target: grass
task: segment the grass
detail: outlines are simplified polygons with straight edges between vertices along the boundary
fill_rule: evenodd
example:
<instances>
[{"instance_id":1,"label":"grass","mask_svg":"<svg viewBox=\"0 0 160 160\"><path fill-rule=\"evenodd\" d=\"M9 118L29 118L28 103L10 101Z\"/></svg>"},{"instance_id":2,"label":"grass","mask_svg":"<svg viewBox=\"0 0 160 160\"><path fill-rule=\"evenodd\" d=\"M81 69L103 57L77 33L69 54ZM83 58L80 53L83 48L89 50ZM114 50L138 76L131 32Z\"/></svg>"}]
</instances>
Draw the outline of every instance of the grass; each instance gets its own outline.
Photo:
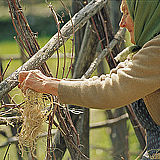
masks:
<instances>
[{"instance_id":1,"label":"grass","mask_svg":"<svg viewBox=\"0 0 160 160\"><path fill-rule=\"evenodd\" d=\"M1 57L3 55L15 54L19 54L19 50L17 45L15 41L14 40L12 41L4 41L0 42L0 53Z\"/></svg>"},{"instance_id":2,"label":"grass","mask_svg":"<svg viewBox=\"0 0 160 160\"><path fill-rule=\"evenodd\" d=\"M39 3L39 2L31 0L31 1L27 2L29 1L21 1L21 4L23 8L23 10L25 14L26 15L30 14L35 15L45 16L47 17L50 13L50 11L48 7L48 4L43 0ZM10 16L8 10L8 6L6 5L1 4L1 1L0 4L0 18L8 18ZM56 11L58 10L62 10L64 8L61 2L59 1L61 0L54 0L54 4L52 0L46 0L50 3L51 2L53 6ZM67 8L70 8L71 4L72 6L72 1L70 0L63 0L64 3Z\"/></svg>"},{"instance_id":3,"label":"grass","mask_svg":"<svg viewBox=\"0 0 160 160\"><path fill-rule=\"evenodd\" d=\"M17 44L15 40L7 41L8 40L4 41L0 41L0 56L15 54L19 54L19 46L18 48ZM37 40L41 48L49 41L51 37L39 37L41 38L37 38L39 39ZM72 44L71 40L69 40L65 43L67 47L66 48L66 53L71 53L71 48ZM61 47L60 50L61 53L63 51L63 47Z\"/></svg>"},{"instance_id":4,"label":"grass","mask_svg":"<svg viewBox=\"0 0 160 160\"><path fill-rule=\"evenodd\" d=\"M112 160L112 154L111 150L112 150L111 146L112 146L110 138L110 132L109 128L103 128L99 129L94 129L90 131L90 159L93 160ZM131 156L130 159L133 160L137 157L137 155L140 151L139 145L136 137L134 133L133 128L129 121L128 120L129 134L129 148ZM15 54L15 53L19 54L19 50L17 46L15 41L6 41L4 42L0 42L0 56ZM106 119L105 112L101 110L94 110L92 109L90 113L90 121L91 123L98 122L102 121ZM38 156L38 160L41 160L45 158L46 146L46 138L41 138L38 142L38 148L37 152ZM14 97L14 100L18 103L22 102L22 95L19 89L17 87L10 92L11 97ZM20 60L13 60L7 72L6 77L17 69L22 64ZM53 75L55 75L57 62L56 59L48 59L47 63ZM17 159L15 145L11 145L7 158L11 160L15 160ZM49 39L49 37L43 37L38 40L38 43L39 41L41 48ZM10 129L9 127L1 126L0 127L0 131L6 129L8 133L9 131L9 136L11 136ZM3 157L6 151L7 147L5 147L0 149L0 153L1 157ZM71 44L68 40L67 44L67 52L70 52ZM2 143L6 141L7 139L2 136L0 136L0 142ZM6 61L4 62L3 63L3 67L4 69L8 61ZM67 160L69 154L66 154L64 160ZM62 67L63 63L63 59L60 60L60 64ZM67 59L68 68L70 63L70 59ZM60 69L60 73L59 76L61 79L60 75L62 74L62 69ZM25 156L26 158L26 154L25 152Z\"/></svg>"},{"instance_id":5,"label":"grass","mask_svg":"<svg viewBox=\"0 0 160 160\"><path fill-rule=\"evenodd\" d=\"M90 149L91 160L95 160L93 159L100 160L110 160L112 159L111 152L111 145L112 147L111 141L109 137L109 134L110 132L108 128L99 128L101 129L96 129L90 130L90 143L91 151ZM102 110L98 110L92 109L90 115L90 123L100 122L105 120L106 119L105 112Z\"/></svg>"}]
</instances>

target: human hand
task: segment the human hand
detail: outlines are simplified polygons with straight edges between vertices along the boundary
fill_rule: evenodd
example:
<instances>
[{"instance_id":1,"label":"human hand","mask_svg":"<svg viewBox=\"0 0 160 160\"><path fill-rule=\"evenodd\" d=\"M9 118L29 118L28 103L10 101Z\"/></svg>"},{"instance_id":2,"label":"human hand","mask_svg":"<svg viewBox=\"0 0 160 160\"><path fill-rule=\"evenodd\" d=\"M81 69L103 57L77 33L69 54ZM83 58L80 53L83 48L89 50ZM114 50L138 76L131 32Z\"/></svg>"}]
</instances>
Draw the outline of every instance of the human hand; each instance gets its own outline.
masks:
<instances>
[{"instance_id":1,"label":"human hand","mask_svg":"<svg viewBox=\"0 0 160 160\"><path fill-rule=\"evenodd\" d=\"M59 81L61 80L54 78L48 77L41 73L41 71L37 70L31 70L29 71L22 71L19 73L19 77L18 79L19 83L18 87L22 90L23 93L26 93L26 89L29 88L38 92L43 93L54 94L52 95L58 96L58 89Z\"/></svg>"}]
</instances>

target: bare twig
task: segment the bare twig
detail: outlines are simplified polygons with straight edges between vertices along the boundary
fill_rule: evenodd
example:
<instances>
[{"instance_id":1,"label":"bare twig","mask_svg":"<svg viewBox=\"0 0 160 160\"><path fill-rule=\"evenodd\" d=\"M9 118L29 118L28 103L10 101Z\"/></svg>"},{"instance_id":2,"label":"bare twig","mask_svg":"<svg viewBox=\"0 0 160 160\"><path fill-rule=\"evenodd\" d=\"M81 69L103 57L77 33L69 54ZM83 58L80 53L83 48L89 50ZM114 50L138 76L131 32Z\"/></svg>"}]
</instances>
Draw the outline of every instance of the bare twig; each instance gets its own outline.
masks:
<instances>
[{"instance_id":1,"label":"bare twig","mask_svg":"<svg viewBox=\"0 0 160 160\"><path fill-rule=\"evenodd\" d=\"M12 58L11 58L8 63L4 71L1 76L1 81L2 81L6 72L9 67L12 60Z\"/></svg>"},{"instance_id":2,"label":"bare twig","mask_svg":"<svg viewBox=\"0 0 160 160\"><path fill-rule=\"evenodd\" d=\"M120 29L117 33L114 38L110 43L101 53L94 61L91 65L89 69L87 71L83 76L82 78L89 78L94 71L102 60L106 57L117 44L119 41L124 39L125 31L125 29L120 28Z\"/></svg>"},{"instance_id":3,"label":"bare twig","mask_svg":"<svg viewBox=\"0 0 160 160\"><path fill-rule=\"evenodd\" d=\"M5 154L3 160L5 160L8 153L9 149L11 145L11 143L9 143Z\"/></svg>"},{"instance_id":4,"label":"bare twig","mask_svg":"<svg viewBox=\"0 0 160 160\"><path fill-rule=\"evenodd\" d=\"M101 10L99 14L100 15L102 22L105 34L106 42L106 46L108 46L109 42L107 30L107 26L103 16L102 15ZM117 65L114 59L114 57L111 51L109 52L111 59L112 57L113 62L115 66Z\"/></svg>"},{"instance_id":5,"label":"bare twig","mask_svg":"<svg viewBox=\"0 0 160 160\"><path fill-rule=\"evenodd\" d=\"M7 107L15 107L17 105L13 104L5 104L1 106L0 105L0 109Z\"/></svg>"},{"instance_id":6,"label":"bare twig","mask_svg":"<svg viewBox=\"0 0 160 160\"><path fill-rule=\"evenodd\" d=\"M30 57L34 55L40 48L34 36L32 31L31 30L27 21L23 14L22 9L18 0L8 0L8 3L12 20L14 28L15 28L18 37L17 40L18 44L20 44L21 48L23 47L26 51ZM50 76L51 76L49 69L46 63L43 63L39 68L45 75Z\"/></svg>"},{"instance_id":7,"label":"bare twig","mask_svg":"<svg viewBox=\"0 0 160 160\"><path fill-rule=\"evenodd\" d=\"M17 143L18 141L18 137L14 137L16 136L8 138L8 141L2 144L0 144L0 148L2 148L6 146L10 143L13 144L13 143ZM47 132L42 134L38 137L41 138L45 137L49 134ZM54 130L53 132L53 129L51 134L54 135L55 134L57 130Z\"/></svg>"},{"instance_id":8,"label":"bare twig","mask_svg":"<svg viewBox=\"0 0 160 160\"><path fill-rule=\"evenodd\" d=\"M99 12L99 14L101 18L104 30L105 34L106 41L106 45L110 44L109 43L107 30L107 26L106 23L108 22L105 21L101 12Z\"/></svg>"},{"instance_id":9,"label":"bare twig","mask_svg":"<svg viewBox=\"0 0 160 160\"><path fill-rule=\"evenodd\" d=\"M50 8L50 9L55 21L57 25L58 31L58 43L60 43L60 35L61 37L64 48L65 51L65 47L63 38L60 31L60 26L58 18L56 13L55 10L54 10L52 5L50 3L48 7ZM57 50L58 63L57 68L56 77L58 77L59 65L59 52L57 48ZM65 62L64 64L64 69L65 67ZM65 56L64 59L66 59Z\"/></svg>"},{"instance_id":10,"label":"bare twig","mask_svg":"<svg viewBox=\"0 0 160 160\"><path fill-rule=\"evenodd\" d=\"M0 99L2 98L5 93L7 93L15 87L18 83L10 81L11 80L16 80L18 79L18 75L21 70L26 70L35 69L37 68L49 58L51 57L54 52L55 51L62 45L61 42L58 46L58 34L55 34L46 45L42 48L31 58L25 64L19 68L14 72L0 84ZM81 10L75 15L73 16L72 21L74 26L75 32L84 25L91 16L92 16L106 4L107 0L94 0L91 2L85 7ZM71 21L70 21L64 25L61 30L61 32L63 36L65 41L69 39L69 38L73 33L73 29Z\"/></svg>"},{"instance_id":11,"label":"bare twig","mask_svg":"<svg viewBox=\"0 0 160 160\"><path fill-rule=\"evenodd\" d=\"M69 10L65 5L62 0L60 0L61 2L61 3L65 9L68 14L70 18L71 23L72 25L73 33L72 37L73 35L72 39L72 43L71 56L71 61L70 66L68 72L66 76L66 79L68 77L70 72L72 68L73 62L74 49L74 45L75 33L74 25L72 19L71 14Z\"/></svg>"},{"instance_id":12,"label":"bare twig","mask_svg":"<svg viewBox=\"0 0 160 160\"><path fill-rule=\"evenodd\" d=\"M110 127L111 125L115 125L121 123L121 121L126 120L129 118L128 115L129 114L126 114L122 115L116 118L105 120L107 121L102 122L94 123L90 125L90 129L95 129L105 127Z\"/></svg>"},{"instance_id":13,"label":"bare twig","mask_svg":"<svg viewBox=\"0 0 160 160\"><path fill-rule=\"evenodd\" d=\"M6 125L11 124L12 125L14 121L15 123L16 121L16 123L21 121L21 116L15 116L11 117L0 117L0 125Z\"/></svg>"},{"instance_id":14,"label":"bare twig","mask_svg":"<svg viewBox=\"0 0 160 160\"><path fill-rule=\"evenodd\" d=\"M10 12L9 10L11 17L12 23L17 34L18 38L22 45L24 47L28 54L30 54L29 50L28 49L25 45L20 35L18 30L14 21L14 17L12 11L12 6L10 2L8 1L10 0L7 0L9 8Z\"/></svg>"},{"instance_id":15,"label":"bare twig","mask_svg":"<svg viewBox=\"0 0 160 160\"><path fill-rule=\"evenodd\" d=\"M0 105L0 109L5 108L5 107L15 109L13 108L18 108L26 102L21 102L21 103L17 105L18 104L5 104L1 106Z\"/></svg>"}]
</instances>

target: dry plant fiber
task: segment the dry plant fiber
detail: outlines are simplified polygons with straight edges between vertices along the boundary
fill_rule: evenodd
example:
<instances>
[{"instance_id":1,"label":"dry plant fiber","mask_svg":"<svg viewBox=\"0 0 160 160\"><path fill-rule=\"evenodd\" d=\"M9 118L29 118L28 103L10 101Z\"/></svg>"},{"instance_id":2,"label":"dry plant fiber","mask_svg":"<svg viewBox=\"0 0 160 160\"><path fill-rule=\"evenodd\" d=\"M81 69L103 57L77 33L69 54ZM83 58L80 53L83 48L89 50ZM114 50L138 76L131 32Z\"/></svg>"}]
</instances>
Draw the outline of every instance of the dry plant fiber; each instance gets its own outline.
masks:
<instances>
[{"instance_id":1,"label":"dry plant fiber","mask_svg":"<svg viewBox=\"0 0 160 160\"><path fill-rule=\"evenodd\" d=\"M44 112L45 106L43 98L43 94L41 93L36 92L30 89L27 89L26 94L24 97L25 101L24 108L22 112L22 114L23 122L21 127L22 127L18 136L19 136L19 147L22 153L22 155L23 157L24 147L29 147L31 152L32 156L36 156L34 154L34 152L36 148L36 141L38 137L39 134L42 133L42 129L43 123L46 119L47 117L45 111Z\"/></svg>"}]
</instances>

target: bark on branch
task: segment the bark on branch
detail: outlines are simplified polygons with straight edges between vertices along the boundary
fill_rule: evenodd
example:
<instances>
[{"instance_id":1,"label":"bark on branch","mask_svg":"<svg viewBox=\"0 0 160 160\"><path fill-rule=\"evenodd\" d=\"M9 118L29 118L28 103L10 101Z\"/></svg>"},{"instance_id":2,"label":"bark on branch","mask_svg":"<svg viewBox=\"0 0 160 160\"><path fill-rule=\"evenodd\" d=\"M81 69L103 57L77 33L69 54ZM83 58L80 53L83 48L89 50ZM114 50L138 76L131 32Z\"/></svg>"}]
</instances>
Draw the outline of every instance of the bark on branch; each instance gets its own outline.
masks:
<instances>
[{"instance_id":1,"label":"bark on branch","mask_svg":"<svg viewBox=\"0 0 160 160\"><path fill-rule=\"evenodd\" d=\"M129 118L127 113L125 114L113 119L109 119L105 121L101 122L94 123L90 125L90 129L95 129L105 127L109 127L113 125L117 125L118 124L122 122L120 121L128 120L128 118Z\"/></svg>"},{"instance_id":2,"label":"bark on branch","mask_svg":"<svg viewBox=\"0 0 160 160\"><path fill-rule=\"evenodd\" d=\"M56 50L62 45L62 38L58 39L58 33L57 33L50 39L46 45L42 48L31 58L23 65L20 67L7 78L2 82L0 84L0 99L2 99L3 95L7 93L17 86L18 82L18 80L17 82L19 72L23 70L29 70L38 68L38 67L51 57ZM72 20L68 21L62 28L61 31L63 38L64 41L66 41L72 36L73 32L73 27L74 25L74 31L76 31L80 28L94 15L107 3L107 0L93 0L86 6L73 16ZM58 41L59 39L59 43Z\"/></svg>"},{"instance_id":3,"label":"bark on branch","mask_svg":"<svg viewBox=\"0 0 160 160\"><path fill-rule=\"evenodd\" d=\"M93 62L90 66L86 73L84 74L82 78L89 78L91 75L95 70L101 61L107 56L108 56L108 55L117 44L118 43L122 40L124 39L125 31L125 29L120 28L120 29L117 33L114 38L110 43L101 53Z\"/></svg>"},{"instance_id":4,"label":"bark on branch","mask_svg":"<svg viewBox=\"0 0 160 160\"><path fill-rule=\"evenodd\" d=\"M6 147L7 145L11 143L11 144L16 143L18 143L18 137L16 136L12 136L14 137L9 137L7 141L1 144L0 143L0 148ZM46 133L44 133L40 135L39 134L39 138L42 138L47 136L48 135L47 131ZM57 130L53 130L51 134L54 135L55 135L55 134Z\"/></svg>"}]
</instances>

